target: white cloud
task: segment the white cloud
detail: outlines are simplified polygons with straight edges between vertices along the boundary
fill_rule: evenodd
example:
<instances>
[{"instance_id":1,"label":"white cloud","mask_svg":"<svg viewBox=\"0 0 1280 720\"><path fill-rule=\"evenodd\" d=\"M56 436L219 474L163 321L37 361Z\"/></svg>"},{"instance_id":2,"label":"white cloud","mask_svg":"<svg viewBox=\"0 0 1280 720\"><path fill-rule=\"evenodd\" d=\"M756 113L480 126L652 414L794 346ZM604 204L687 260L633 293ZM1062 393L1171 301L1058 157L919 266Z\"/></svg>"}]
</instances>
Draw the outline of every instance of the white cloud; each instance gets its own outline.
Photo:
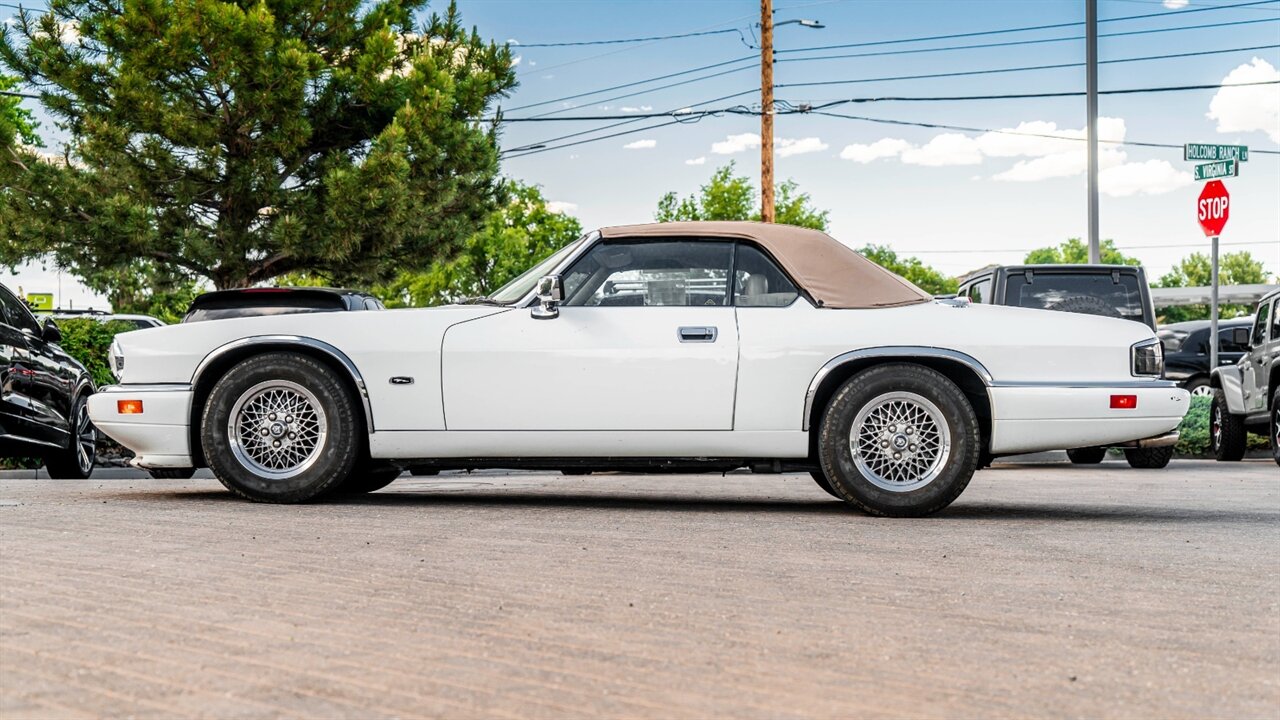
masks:
<instances>
[{"instance_id":1,"label":"white cloud","mask_svg":"<svg viewBox=\"0 0 1280 720\"><path fill-rule=\"evenodd\" d=\"M755 133L745 133L734 135L729 135L724 141L713 143L711 153L724 155L733 154L759 148L761 144L761 136Z\"/></svg>"},{"instance_id":2,"label":"white cloud","mask_svg":"<svg viewBox=\"0 0 1280 720\"><path fill-rule=\"evenodd\" d=\"M787 157L826 150L830 146L816 137L809 137L797 139L781 138L776 141L776 154L780 157Z\"/></svg>"},{"instance_id":3,"label":"white cloud","mask_svg":"<svg viewBox=\"0 0 1280 720\"><path fill-rule=\"evenodd\" d=\"M642 139L623 145L624 149L634 150L643 149L651 149L657 146L657 142L653 139Z\"/></svg>"},{"instance_id":4,"label":"white cloud","mask_svg":"<svg viewBox=\"0 0 1280 720\"><path fill-rule=\"evenodd\" d=\"M968 136L957 133L944 133L936 136L922 147L903 150L901 154L902 163L929 166L970 165L981 164L983 157L977 142Z\"/></svg>"},{"instance_id":5,"label":"white cloud","mask_svg":"<svg viewBox=\"0 0 1280 720\"><path fill-rule=\"evenodd\" d=\"M533 67L537 65L536 61L531 60L528 64L530 66L528 67Z\"/></svg>"},{"instance_id":6,"label":"white cloud","mask_svg":"<svg viewBox=\"0 0 1280 720\"><path fill-rule=\"evenodd\" d=\"M870 144L849 144L841 151L840 158L864 164L883 158L896 157L905 150L911 148L911 144L904 140L891 138L884 138Z\"/></svg>"},{"instance_id":7,"label":"white cloud","mask_svg":"<svg viewBox=\"0 0 1280 720\"><path fill-rule=\"evenodd\" d=\"M611 106L607 105L599 105L598 109L603 111L607 111L611 109Z\"/></svg>"},{"instance_id":8,"label":"white cloud","mask_svg":"<svg viewBox=\"0 0 1280 720\"><path fill-rule=\"evenodd\" d=\"M1280 143L1280 87L1260 85L1248 87L1220 88L1210 102L1207 118L1217 120L1217 132L1230 133L1259 131L1265 132L1272 141ZM1233 70L1223 79L1222 84L1226 85L1280 80L1280 71L1264 60L1254 57L1250 63L1241 65Z\"/></svg>"},{"instance_id":9,"label":"white cloud","mask_svg":"<svg viewBox=\"0 0 1280 720\"><path fill-rule=\"evenodd\" d=\"M541 79L548 80L554 79L555 75L553 74L546 74L541 76Z\"/></svg>"},{"instance_id":10,"label":"white cloud","mask_svg":"<svg viewBox=\"0 0 1280 720\"><path fill-rule=\"evenodd\" d=\"M577 210L578 206L577 204L571 202L559 201L550 201L546 203L546 207L550 212L563 214L566 213L570 213Z\"/></svg>"},{"instance_id":11,"label":"white cloud","mask_svg":"<svg viewBox=\"0 0 1280 720\"><path fill-rule=\"evenodd\" d=\"M643 105L641 106L624 106L618 109L624 113L628 113L647 112L652 111L653 107L649 105Z\"/></svg>"},{"instance_id":12,"label":"white cloud","mask_svg":"<svg viewBox=\"0 0 1280 720\"><path fill-rule=\"evenodd\" d=\"M1178 10L1184 8L1189 4L1189 0L1164 0L1162 5L1166 8L1172 10Z\"/></svg>"},{"instance_id":13,"label":"white cloud","mask_svg":"<svg viewBox=\"0 0 1280 720\"><path fill-rule=\"evenodd\" d=\"M706 164L706 156L698 156L700 157L685 160L684 164L692 166L698 166Z\"/></svg>"},{"instance_id":14,"label":"white cloud","mask_svg":"<svg viewBox=\"0 0 1280 720\"><path fill-rule=\"evenodd\" d=\"M1077 143L1081 148L1068 152L1056 153L1018 162L1011 168L994 176L995 181L1031 182L1083 174L1087 168L1087 147L1082 143ZM1120 166L1127 158L1126 153L1113 146L1099 146L1099 170Z\"/></svg>"},{"instance_id":15,"label":"white cloud","mask_svg":"<svg viewBox=\"0 0 1280 720\"><path fill-rule=\"evenodd\" d=\"M1181 188L1193 183L1192 175L1185 171L1178 170L1165 160L1151 160L1143 162L1127 163L1099 171L1099 188L1101 192L1114 197L1125 197L1137 194L1155 195L1167 193Z\"/></svg>"},{"instance_id":16,"label":"white cloud","mask_svg":"<svg viewBox=\"0 0 1280 720\"><path fill-rule=\"evenodd\" d=\"M684 114L688 114L692 113L692 108L688 107L684 107L675 111L673 114L679 115Z\"/></svg>"},{"instance_id":17,"label":"white cloud","mask_svg":"<svg viewBox=\"0 0 1280 720\"><path fill-rule=\"evenodd\" d=\"M519 41L513 38L508 38L506 41L507 44L514 45L520 45Z\"/></svg>"},{"instance_id":18,"label":"white cloud","mask_svg":"<svg viewBox=\"0 0 1280 720\"><path fill-rule=\"evenodd\" d=\"M512 58L510 62L510 66L515 67L519 66L522 60L522 56L518 55Z\"/></svg>"}]
</instances>

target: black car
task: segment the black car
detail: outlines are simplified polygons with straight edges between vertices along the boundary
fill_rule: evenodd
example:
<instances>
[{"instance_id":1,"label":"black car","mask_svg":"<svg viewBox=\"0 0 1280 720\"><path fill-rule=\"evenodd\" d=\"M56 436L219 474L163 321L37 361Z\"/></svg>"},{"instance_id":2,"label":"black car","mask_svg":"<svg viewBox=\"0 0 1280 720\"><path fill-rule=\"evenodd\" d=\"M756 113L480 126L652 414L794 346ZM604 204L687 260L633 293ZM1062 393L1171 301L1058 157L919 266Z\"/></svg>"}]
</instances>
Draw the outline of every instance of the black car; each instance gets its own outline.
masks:
<instances>
[{"instance_id":1,"label":"black car","mask_svg":"<svg viewBox=\"0 0 1280 720\"><path fill-rule=\"evenodd\" d=\"M319 312L381 310L384 306L376 297L366 292L353 290L315 287L284 287L280 288L250 288L216 291L203 294L194 299L182 321L184 323L242 317Z\"/></svg>"},{"instance_id":2,"label":"black car","mask_svg":"<svg viewBox=\"0 0 1280 720\"><path fill-rule=\"evenodd\" d=\"M61 335L54 321L48 320L41 326L26 304L0 283L0 456L12 457L43 456L51 477L84 479L91 474L96 458L96 431L90 422L87 410L87 398L95 389L88 370L60 348Z\"/></svg>"},{"instance_id":3,"label":"black car","mask_svg":"<svg viewBox=\"0 0 1280 720\"><path fill-rule=\"evenodd\" d=\"M961 281L957 296L970 298L971 302L1081 313L1127 319L1143 323L1155 331L1156 321L1148 284L1143 267L1118 265L1063 264L1059 265L1025 265L989 267L973 272Z\"/></svg>"},{"instance_id":4,"label":"black car","mask_svg":"<svg viewBox=\"0 0 1280 720\"><path fill-rule=\"evenodd\" d=\"M1210 377L1210 323L1207 319L1169 324L1161 327L1157 333L1163 344L1165 363L1165 378L1176 381L1193 395L1211 396ZM1249 337L1253 322L1253 317L1219 319L1219 366L1234 365L1249 349Z\"/></svg>"}]
</instances>

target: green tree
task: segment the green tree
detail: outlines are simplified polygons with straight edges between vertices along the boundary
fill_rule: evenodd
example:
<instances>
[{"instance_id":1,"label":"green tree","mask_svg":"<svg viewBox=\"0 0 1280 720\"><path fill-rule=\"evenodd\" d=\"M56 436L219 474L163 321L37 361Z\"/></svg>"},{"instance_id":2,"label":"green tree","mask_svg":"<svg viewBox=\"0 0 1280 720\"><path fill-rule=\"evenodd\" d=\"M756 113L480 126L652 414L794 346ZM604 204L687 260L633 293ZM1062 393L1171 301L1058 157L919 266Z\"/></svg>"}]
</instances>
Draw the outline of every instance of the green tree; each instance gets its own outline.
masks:
<instances>
[{"instance_id":1,"label":"green tree","mask_svg":"<svg viewBox=\"0 0 1280 720\"><path fill-rule=\"evenodd\" d=\"M927 292L934 294L954 294L958 288L958 281L925 264L917 258L913 257L900 258L895 251L886 246L868 245L857 251L868 259L908 280Z\"/></svg>"},{"instance_id":2,"label":"green tree","mask_svg":"<svg viewBox=\"0 0 1280 720\"><path fill-rule=\"evenodd\" d=\"M1087 264L1089 260L1088 244L1079 238L1070 238L1058 246L1037 249L1028 253L1024 261L1028 264ZM1125 255L1116 248L1113 240L1105 239L1100 242L1100 256L1103 264L1111 264L1137 266L1142 264L1139 260Z\"/></svg>"},{"instance_id":3,"label":"green tree","mask_svg":"<svg viewBox=\"0 0 1280 720\"><path fill-rule=\"evenodd\" d=\"M21 97L0 95L0 153L8 154L15 144L19 142L29 145L39 146L41 142L36 132L37 124L34 120L31 111L21 106ZM13 92L18 90L18 78L0 72L0 92Z\"/></svg>"},{"instance_id":4,"label":"green tree","mask_svg":"<svg viewBox=\"0 0 1280 720\"><path fill-rule=\"evenodd\" d=\"M390 283L375 288L374 292L391 306L420 306L441 304L489 294L582 234L581 224L575 217L550 210L542 193L537 186L511 183L509 201L487 217L481 230L465 240L459 253L451 259L435 262L427 271L402 273Z\"/></svg>"},{"instance_id":5,"label":"green tree","mask_svg":"<svg viewBox=\"0 0 1280 720\"><path fill-rule=\"evenodd\" d=\"M428 268L434 259L450 256L501 200L495 129L477 120L515 84L510 51L465 29L454 4L417 27L412 19L428 0L267 0L236 2L209 0L51 0L46 15L24 14L13 27L0 28L0 59L28 86L40 88L41 102L68 132L69 163L22 163L0 201L0 263L11 264L46 255L79 277L132 270L140 262L190 279L207 278L218 288L244 287L294 271L321 271L356 283L389 278L402 268ZM63 22L73 19L76 32L68 34Z\"/></svg>"},{"instance_id":6,"label":"green tree","mask_svg":"<svg viewBox=\"0 0 1280 720\"><path fill-rule=\"evenodd\" d=\"M1212 271L1210 258L1205 254L1197 252L1183 259L1152 285L1160 288L1202 287L1210 285ZM1261 284L1268 281L1262 261L1256 259L1247 251L1221 254L1219 268L1219 284L1226 285ZM1164 308L1158 308L1162 321L1167 323L1209 318L1210 308L1205 304ZM1234 317L1248 315L1253 311L1249 305L1228 305L1219 305L1220 317Z\"/></svg>"},{"instance_id":7,"label":"green tree","mask_svg":"<svg viewBox=\"0 0 1280 720\"><path fill-rule=\"evenodd\" d=\"M761 217L753 184L747 176L735 175L735 163L731 162L714 172L710 181L701 187L699 193L682 199L674 192L668 192L659 201L655 219L660 222L682 221L757 220ZM789 180L777 185L775 199L775 222L822 230L827 230L828 211L814 209L809 195L800 191L796 181Z\"/></svg>"}]
</instances>

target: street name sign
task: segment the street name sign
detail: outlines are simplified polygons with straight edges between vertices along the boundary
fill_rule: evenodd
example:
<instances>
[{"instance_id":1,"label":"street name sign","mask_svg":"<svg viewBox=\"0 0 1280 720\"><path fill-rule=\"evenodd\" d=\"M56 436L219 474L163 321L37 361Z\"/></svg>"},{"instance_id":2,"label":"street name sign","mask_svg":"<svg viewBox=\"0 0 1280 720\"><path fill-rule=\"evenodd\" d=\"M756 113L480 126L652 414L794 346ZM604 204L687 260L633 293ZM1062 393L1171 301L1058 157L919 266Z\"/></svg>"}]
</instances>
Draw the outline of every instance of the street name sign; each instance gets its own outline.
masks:
<instances>
[{"instance_id":1,"label":"street name sign","mask_svg":"<svg viewBox=\"0 0 1280 720\"><path fill-rule=\"evenodd\" d=\"M1229 159L1244 162L1248 161L1248 146L1208 144L1189 143L1184 145L1184 161L1220 161Z\"/></svg>"},{"instance_id":2,"label":"street name sign","mask_svg":"<svg viewBox=\"0 0 1280 720\"><path fill-rule=\"evenodd\" d=\"M1198 181L1227 177L1236 177L1239 173L1239 162L1233 159L1229 159L1221 161L1197 165L1194 168L1194 179Z\"/></svg>"},{"instance_id":3,"label":"street name sign","mask_svg":"<svg viewBox=\"0 0 1280 720\"><path fill-rule=\"evenodd\" d=\"M1197 218L1206 236L1215 238L1221 234L1229 217L1229 194L1224 184L1216 179L1205 184L1197 203Z\"/></svg>"}]
</instances>

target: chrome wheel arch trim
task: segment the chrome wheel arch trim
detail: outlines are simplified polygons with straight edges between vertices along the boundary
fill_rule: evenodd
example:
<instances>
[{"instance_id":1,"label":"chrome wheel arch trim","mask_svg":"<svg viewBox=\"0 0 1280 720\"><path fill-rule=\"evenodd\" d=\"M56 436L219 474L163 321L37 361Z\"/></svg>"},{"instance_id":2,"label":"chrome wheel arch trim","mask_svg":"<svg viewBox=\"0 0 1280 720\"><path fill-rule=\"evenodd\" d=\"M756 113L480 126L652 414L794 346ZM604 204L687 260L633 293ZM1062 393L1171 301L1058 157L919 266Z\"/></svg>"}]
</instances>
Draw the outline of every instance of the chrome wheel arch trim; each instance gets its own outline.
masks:
<instances>
[{"instance_id":1,"label":"chrome wheel arch trim","mask_svg":"<svg viewBox=\"0 0 1280 720\"><path fill-rule=\"evenodd\" d=\"M961 363L977 374L988 389L994 385L992 375L983 364L971 356L961 352L942 348L922 346L883 346L846 352L831 359L819 369L809 384L806 394L802 422L802 431L810 431L812 413L817 391L833 370L850 362L867 359L890 358L903 358L907 360L914 358L942 359Z\"/></svg>"},{"instance_id":2,"label":"chrome wheel arch trim","mask_svg":"<svg viewBox=\"0 0 1280 720\"><path fill-rule=\"evenodd\" d=\"M367 431L371 434L375 432L374 419L366 382L356 366L347 355L336 347L326 342L311 337L288 335L261 335L237 339L216 348L205 356L197 366L192 376L190 387L198 387L202 377L209 367L229 353L253 346L264 346L303 347L323 353L341 365L348 374L355 385L364 409Z\"/></svg>"}]
</instances>

